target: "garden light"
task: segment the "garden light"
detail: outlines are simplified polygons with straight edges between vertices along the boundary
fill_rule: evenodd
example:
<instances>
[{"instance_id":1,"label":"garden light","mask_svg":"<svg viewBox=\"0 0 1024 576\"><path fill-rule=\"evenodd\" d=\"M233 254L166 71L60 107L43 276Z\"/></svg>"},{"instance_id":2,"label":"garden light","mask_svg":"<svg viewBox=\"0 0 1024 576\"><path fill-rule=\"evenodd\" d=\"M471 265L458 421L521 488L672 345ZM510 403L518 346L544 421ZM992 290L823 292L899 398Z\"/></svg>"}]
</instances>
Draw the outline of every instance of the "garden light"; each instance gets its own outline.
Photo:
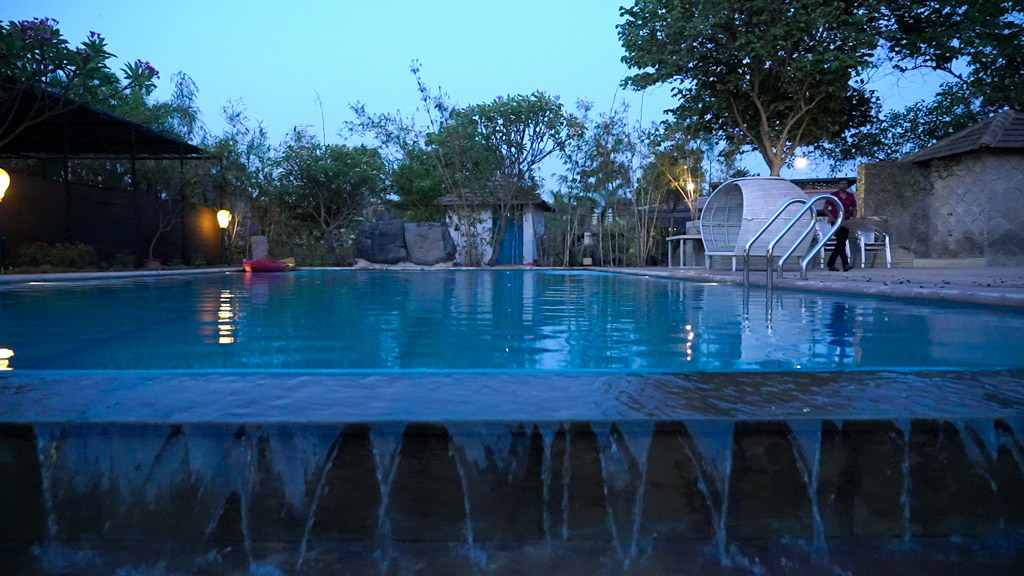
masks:
<instances>
[{"instance_id":1,"label":"garden light","mask_svg":"<svg viewBox=\"0 0 1024 576\"><path fill-rule=\"evenodd\" d=\"M3 200L11 181L10 176L6 170L0 168L0 204ZM0 230L0 273L3 269L4 259L4 240L2 232ZM0 361L6 362L8 361L0 357Z\"/></svg>"},{"instance_id":2,"label":"garden light","mask_svg":"<svg viewBox=\"0 0 1024 576\"><path fill-rule=\"evenodd\" d=\"M0 202L2 202L6 192L10 185L10 176L4 169L0 168Z\"/></svg>"},{"instance_id":3,"label":"garden light","mask_svg":"<svg viewBox=\"0 0 1024 576\"><path fill-rule=\"evenodd\" d=\"M231 211L224 209L222 209L217 212L217 219L220 229L226 229L229 225L231 218Z\"/></svg>"}]
</instances>

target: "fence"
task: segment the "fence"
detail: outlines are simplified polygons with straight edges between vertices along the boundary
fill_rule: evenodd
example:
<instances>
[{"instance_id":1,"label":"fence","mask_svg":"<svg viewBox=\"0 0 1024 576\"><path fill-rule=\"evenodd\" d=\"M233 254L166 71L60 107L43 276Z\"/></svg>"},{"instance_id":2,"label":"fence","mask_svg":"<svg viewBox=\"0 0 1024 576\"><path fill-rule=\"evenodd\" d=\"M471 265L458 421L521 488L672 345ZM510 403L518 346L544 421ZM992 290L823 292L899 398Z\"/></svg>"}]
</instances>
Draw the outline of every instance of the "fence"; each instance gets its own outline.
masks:
<instances>
[{"instance_id":1,"label":"fence","mask_svg":"<svg viewBox=\"0 0 1024 576\"><path fill-rule=\"evenodd\" d=\"M181 211L178 201L158 207L157 199L123 190L101 188L79 184L49 181L12 173L12 182L5 199L0 205L0 231L6 240L4 248L8 257L25 244L83 243L94 247L101 262L109 263L131 256L137 264L149 256L149 245L158 232L160 208L167 214L181 213L168 230L161 233L154 247L154 257L166 262L178 260L185 264L222 262L221 232L213 209L189 204Z\"/></svg>"}]
</instances>

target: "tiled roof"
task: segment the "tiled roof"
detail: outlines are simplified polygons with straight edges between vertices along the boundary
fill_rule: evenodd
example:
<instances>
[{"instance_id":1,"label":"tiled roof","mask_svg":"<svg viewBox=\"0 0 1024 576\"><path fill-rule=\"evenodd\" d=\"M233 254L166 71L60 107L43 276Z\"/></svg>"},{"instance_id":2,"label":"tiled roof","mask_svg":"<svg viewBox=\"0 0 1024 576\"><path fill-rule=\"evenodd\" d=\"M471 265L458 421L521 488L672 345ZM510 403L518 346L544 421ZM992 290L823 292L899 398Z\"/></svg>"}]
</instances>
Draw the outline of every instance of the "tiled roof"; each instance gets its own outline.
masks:
<instances>
[{"instance_id":1,"label":"tiled roof","mask_svg":"<svg viewBox=\"0 0 1024 576\"><path fill-rule=\"evenodd\" d=\"M513 199L508 203L511 205L539 205L546 209L551 209L547 202L538 194L532 191L528 191ZM440 200L441 206L458 206L463 204L463 200L454 194L446 194ZM498 204L492 199L482 198L478 195L474 193L468 193L465 201L469 204L479 203L480 204L491 203Z\"/></svg>"},{"instance_id":2,"label":"tiled roof","mask_svg":"<svg viewBox=\"0 0 1024 576\"><path fill-rule=\"evenodd\" d=\"M905 161L918 162L986 149L1024 149L1024 113L1012 110L1006 110L946 138L903 159Z\"/></svg>"}]
</instances>

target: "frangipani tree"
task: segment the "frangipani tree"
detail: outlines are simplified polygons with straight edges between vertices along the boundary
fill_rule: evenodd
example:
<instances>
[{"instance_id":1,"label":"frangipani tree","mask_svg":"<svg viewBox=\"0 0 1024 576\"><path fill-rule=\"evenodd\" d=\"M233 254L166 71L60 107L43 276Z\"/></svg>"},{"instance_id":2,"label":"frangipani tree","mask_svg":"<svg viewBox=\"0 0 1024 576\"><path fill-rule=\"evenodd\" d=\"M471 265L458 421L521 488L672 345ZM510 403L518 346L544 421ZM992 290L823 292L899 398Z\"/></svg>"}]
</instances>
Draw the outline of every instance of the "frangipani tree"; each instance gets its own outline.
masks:
<instances>
[{"instance_id":1,"label":"frangipani tree","mask_svg":"<svg viewBox=\"0 0 1024 576\"><path fill-rule=\"evenodd\" d=\"M80 102L109 110L118 99L128 92L137 90L148 94L154 87L153 81L159 72L146 61L138 60L123 66L120 77L109 68L109 61L116 56L108 51L105 39L98 32L90 32L89 37L73 48L58 29L58 21L50 18L35 19L0 23L0 146L4 145L26 129L48 118L63 112L71 105L61 99L68 97ZM33 107L26 119L16 113L29 95L33 96Z\"/></svg>"}]
</instances>

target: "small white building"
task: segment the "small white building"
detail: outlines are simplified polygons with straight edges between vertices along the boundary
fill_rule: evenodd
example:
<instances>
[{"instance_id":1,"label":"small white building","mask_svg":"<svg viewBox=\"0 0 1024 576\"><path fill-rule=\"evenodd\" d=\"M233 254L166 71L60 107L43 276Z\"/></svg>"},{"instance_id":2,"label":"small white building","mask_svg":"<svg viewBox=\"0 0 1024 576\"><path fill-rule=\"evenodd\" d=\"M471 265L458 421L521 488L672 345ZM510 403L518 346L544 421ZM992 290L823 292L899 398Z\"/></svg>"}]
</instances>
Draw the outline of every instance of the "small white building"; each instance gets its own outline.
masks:
<instances>
[{"instance_id":1,"label":"small white building","mask_svg":"<svg viewBox=\"0 0 1024 576\"><path fill-rule=\"evenodd\" d=\"M495 265L535 265L543 262L543 239L545 232L545 214L553 210L537 193L531 193L527 198L513 203L512 209L506 213L507 222ZM497 206L466 206L467 214L460 215L459 211L464 204L452 195L446 195L441 201L447 212L446 216L457 251L456 262L466 264L466 242L475 237L481 264L488 262L492 255L493 235L498 233L500 221L495 215ZM468 225L475 227L475 231L468 235L465 229Z\"/></svg>"}]
</instances>

